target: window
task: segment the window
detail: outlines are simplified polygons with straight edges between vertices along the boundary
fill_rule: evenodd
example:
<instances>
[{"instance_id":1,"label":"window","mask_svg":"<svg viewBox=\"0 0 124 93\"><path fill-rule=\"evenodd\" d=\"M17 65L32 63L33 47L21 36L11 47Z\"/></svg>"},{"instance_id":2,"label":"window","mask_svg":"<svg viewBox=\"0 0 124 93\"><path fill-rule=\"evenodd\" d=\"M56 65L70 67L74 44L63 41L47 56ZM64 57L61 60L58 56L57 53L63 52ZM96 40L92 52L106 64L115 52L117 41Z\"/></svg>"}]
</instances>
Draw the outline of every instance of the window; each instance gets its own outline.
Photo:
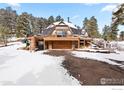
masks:
<instances>
[{"instance_id":1,"label":"window","mask_svg":"<svg viewBox=\"0 0 124 93\"><path fill-rule=\"evenodd\" d=\"M64 31L57 31L57 37L66 37L67 33Z\"/></svg>"}]
</instances>

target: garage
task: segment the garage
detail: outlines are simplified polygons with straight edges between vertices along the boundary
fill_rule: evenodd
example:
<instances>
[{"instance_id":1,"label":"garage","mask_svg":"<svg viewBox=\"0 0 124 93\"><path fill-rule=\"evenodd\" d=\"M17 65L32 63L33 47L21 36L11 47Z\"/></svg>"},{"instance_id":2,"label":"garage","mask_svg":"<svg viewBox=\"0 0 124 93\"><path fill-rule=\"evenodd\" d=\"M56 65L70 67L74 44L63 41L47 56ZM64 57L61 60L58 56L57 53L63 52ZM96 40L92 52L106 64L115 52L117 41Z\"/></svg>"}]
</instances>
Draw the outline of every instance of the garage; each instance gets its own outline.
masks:
<instances>
[{"instance_id":1,"label":"garage","mask_svg":"<svg viewBox=\"0 0 124 93\"><path fill-rule=\"evenodd\" d=\"M53 41L52 44L52 49L72 49L72 41Z\"/></svg>"},{"instance_id":2,"label":"garage","mask_svg":"<svg viewBox=\"0 0 124 93\"><path fill-rule=\"evenodd\" d=\"M79 38L75 37L74 38L70 37L45 37L44 40L44 49L51 49L49 50L54 49L72 49L79 48Z\"/></svg>"}]
</instances>

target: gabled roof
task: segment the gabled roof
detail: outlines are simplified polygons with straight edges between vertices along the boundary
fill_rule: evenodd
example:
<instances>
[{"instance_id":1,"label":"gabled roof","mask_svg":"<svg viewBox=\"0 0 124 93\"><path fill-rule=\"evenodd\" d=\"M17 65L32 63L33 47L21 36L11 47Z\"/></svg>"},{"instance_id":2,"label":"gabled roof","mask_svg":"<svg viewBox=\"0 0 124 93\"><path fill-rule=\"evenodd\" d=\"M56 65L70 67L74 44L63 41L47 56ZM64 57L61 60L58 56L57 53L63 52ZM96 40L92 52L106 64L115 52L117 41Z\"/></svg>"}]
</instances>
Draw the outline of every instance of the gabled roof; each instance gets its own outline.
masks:
<instances>
[{"instance_id":1,"label":"gabled roof","mask_svg":"<svg viewBox=\"0 0 124 93\"><path fill-rule=\"evenodd\" d=\"M45 29L42 34L46 36L52 33L52 30L53 32L55 28L53 27L51 28Z\"/></svg>"},{"instance_id":2,"label":"gabled roof","mask_svg":"<svg viewBox=\"0 0 124 93\"><path fill-rule=\"evenodd\" d=\"M59 22L55 22L48 26L47 29L50 28L51 28L57 25L66 25L72 28L76 29L78 28L71 23L64 21L57 21Z\"/></svg>"},{"instance_id":3,"label":"gabled roof","mask_svg":"<svg viewBox=\"0 0 124 93\"><path fill-rule=\"evenodd\" d=\"M86 38L88 35L88 34L86 30L82 29L81 31L81 35L85 36Z\"/></svg>"},{"instance_id":4,"label":"gabled roof","mask_svg":"<svg viewBox=\"0 0 124 93\"><path fill-rule=\"evenodd\" d=\"M65 21L57 21L59 22L55 22L50 25L43 31L43 35L45 35L46 36L51 34L54 30L56 26L63 26L67 25L71 30L73 35L83 35L84 37L84 33L87 37L87 33L84 31L82 34L82 29L78 29L76 26L71 23L69 23Z\"/></svg>"}]
</instances>

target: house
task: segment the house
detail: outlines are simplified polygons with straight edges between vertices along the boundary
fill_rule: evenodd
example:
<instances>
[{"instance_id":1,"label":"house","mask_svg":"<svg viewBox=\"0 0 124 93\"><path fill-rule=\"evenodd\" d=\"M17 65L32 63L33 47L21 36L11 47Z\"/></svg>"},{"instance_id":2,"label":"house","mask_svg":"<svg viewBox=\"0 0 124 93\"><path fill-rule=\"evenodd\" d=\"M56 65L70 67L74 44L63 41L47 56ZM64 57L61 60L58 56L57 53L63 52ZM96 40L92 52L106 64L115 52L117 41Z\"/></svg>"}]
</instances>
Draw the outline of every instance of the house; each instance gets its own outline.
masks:
<instances>
[{"instance_id":1,"label":"house","mask_svg":"<svg viewBox=\"0 0 124 93\"><path fill-rule=\"evenodd\" d=\"M71 23L63 21L58 21L60 22L56 22L48 26L43 32L41 36L35 36L28 38L31 40L30 49L33 50L36 48L38 48L38 46L40 46L39 49L42 46L43 49L77 49L82 47L86 47L89 46L92 39L88 37L88 35L86 31L82 29L82 30L79 29Z\"/></svg>"}]
</instances>

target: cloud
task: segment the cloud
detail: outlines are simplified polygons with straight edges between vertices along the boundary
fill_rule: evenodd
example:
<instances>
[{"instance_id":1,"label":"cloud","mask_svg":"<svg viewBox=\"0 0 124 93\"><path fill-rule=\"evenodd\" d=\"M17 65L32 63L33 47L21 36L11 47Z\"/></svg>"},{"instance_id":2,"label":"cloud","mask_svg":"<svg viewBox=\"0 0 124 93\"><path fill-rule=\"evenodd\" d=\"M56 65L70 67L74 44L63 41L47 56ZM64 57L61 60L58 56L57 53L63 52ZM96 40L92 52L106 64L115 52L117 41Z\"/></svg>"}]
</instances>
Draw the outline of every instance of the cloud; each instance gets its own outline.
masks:
<instances>
[{"instance_id":1,"label":"cloud","mask_svg":"<svg viewBox=\"0 0 124 93\"><path fill-rule=\"evenodd\" d=\"M80 15L76 15L72 17L69 19L73 19L72 20L80 17Z\"/></svg>"},{"instance_id":2,"label":"cloud","mask_svg":"<svg viewBox=\"0 0 124 93\"><path fill-rule=\"evenodd\" d=\"M20 9L21 5L18 3L7 3L9 6L16 10Z\"/></svg>"},{"instance_id":3,"label":"cloud","mask_svg":"<svg viewBox=\"0 0 124 93\"><path fill-rule=\"evenodd\" d=\"M116 8L118 4L109 4L107 5L101 9L101 12L105 12L106 11L111 12Z\"/></svg>"},{"instance_id":4,"label":"cloud","mask_svg":"<svg viewBox=\"0 0 124 93\"><path fill-rule=\"evenodd\" d=\"M89 6L97 5L101 3L84 3L84 5Z\"/></svg>"}]
</instances>

